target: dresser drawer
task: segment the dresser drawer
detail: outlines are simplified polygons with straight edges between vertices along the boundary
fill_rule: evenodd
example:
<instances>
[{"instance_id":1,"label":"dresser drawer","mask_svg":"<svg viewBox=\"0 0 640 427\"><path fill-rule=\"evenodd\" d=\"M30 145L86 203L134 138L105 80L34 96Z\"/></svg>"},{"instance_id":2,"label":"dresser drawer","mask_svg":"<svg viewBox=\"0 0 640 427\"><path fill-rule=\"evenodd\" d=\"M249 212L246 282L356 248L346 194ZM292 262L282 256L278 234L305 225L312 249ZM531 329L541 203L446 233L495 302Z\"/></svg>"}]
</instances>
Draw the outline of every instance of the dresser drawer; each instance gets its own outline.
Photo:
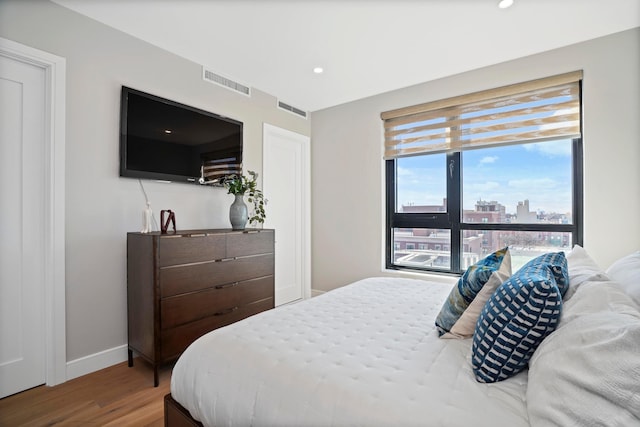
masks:
<instances>
[{"instance_id":1,"label":"dresser drawer","mask_svg":"<svg viewBox=\"0 0 640 427\"><path fill-rule=\"evenodd\" d=\"M176 358L195 340L209 331L222 327L274 307L274 298L270 298L239 307L235 310L229 311L224 314L209 317L170 329L161 332L162 340L161 356L163 360L167 360Z\"/></svg>"},{"instance_id":2,"label":"dresser drawer","mask_svg":"<svg viewBox=\"0 0 640 427\"><path fill-rule=\"evenodd\" d=\"M161 268L160 273L160 294L162 298L175 295L197 291L223 284L246 280L264 276L273 275L274 267L274 254L269 254L253 256L221 261Z\"/></svg>"},{"instance_id":3,"label":"dresser drawer","mask_svg":"<svg viewBox=\"0 0 640 427\"><path fill-rule=\"evenodd\" d=\"M253 231L229 233L227 236L226 249L227 257L229 258L275 252L274 251L274 234L273 230L261 230L257 231Z\"/></svg>"},{"instance_id":4,"label":"dresser drawer","mask_svg":"<svg viewBox=\"0 0 640 427\"><path fill-rule=\"evenodd\" d=\"M222 313L227 311L252 302L274 297L274 276L267 276L261 278L225 284L201 291L161 299L161 329L167 329L196 320Z\"/></svg>"},{"instance_id":5,"label":"dresser drawer","mask_svg":"<svg viewBox=\"0 0 640 427\"><path fill-rule=\"evenodd\" d=\"M191 263L209 261L222 259L226 257L226 236L223 234L216 234L208 235L204 234L177 236L162 236L159 240L159 266L163 267Z\"/></svg>"}]
</instances>

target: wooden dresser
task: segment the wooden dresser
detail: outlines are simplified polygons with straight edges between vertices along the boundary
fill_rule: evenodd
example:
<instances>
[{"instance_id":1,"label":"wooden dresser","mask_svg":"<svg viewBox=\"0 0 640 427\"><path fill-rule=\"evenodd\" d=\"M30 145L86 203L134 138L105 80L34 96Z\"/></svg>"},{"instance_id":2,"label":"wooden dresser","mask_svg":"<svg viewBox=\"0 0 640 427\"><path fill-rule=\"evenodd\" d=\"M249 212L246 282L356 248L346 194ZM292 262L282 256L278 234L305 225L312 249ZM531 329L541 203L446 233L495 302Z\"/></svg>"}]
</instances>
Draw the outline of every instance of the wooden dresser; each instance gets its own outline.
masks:
<instances>
[{"instance_id":1,"label":"wooden dresser","mask_svg":"<svg viewBox=\"0 0 640 427\"><path fill-rule=\"evenodd\" d=\"M152 233L128 233L127 238L128 356L129 366L133 366L133 351L154 366L154 385L158 386L158 367L167 362L175 360L195 339L212 330L274 307L274 229L247 229L243 231L233 231L229 229L209 229L180 231L166 234Z\"/></svg>"}]
</instances>

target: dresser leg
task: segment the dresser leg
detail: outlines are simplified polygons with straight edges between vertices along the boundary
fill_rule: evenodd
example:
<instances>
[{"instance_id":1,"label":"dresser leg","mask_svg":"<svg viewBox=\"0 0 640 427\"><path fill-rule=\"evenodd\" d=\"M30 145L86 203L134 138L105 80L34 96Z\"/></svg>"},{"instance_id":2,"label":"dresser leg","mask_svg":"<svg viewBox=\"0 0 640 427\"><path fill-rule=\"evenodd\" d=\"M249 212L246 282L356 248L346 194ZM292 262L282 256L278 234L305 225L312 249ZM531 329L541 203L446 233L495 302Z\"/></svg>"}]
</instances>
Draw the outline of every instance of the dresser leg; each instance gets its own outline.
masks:
<instances>
[{"instance_id":1,"label":"dresser leg","mask_svg":"<svg viewBox=\"0 0 640 427\"><path fill-rule=\"evenodd\" d=\"M128 367L132 367L133 365L133 351L130 349L128 349Z\"/></svg>"},{"instance_id":2,"label":"dresser leg","mask_svg":"<svg viewBox=\"0 0 640 427\"><path fill-rule=\"evenodd\" d=\"M159 383L158 366L156 363L154 366L154 387L158 387Z\"/></svg>"}]
</instances>

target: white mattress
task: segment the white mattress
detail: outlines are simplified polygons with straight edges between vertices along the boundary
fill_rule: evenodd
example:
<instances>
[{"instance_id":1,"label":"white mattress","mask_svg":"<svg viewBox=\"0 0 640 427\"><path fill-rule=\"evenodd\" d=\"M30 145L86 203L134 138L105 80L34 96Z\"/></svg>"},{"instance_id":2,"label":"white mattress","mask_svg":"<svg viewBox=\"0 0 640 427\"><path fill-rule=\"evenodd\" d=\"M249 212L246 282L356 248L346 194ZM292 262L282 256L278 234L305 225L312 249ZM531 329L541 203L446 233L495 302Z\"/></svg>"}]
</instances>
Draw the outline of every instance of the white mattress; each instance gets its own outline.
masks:
<instances>
[{"instance_id":1,"label":"white mattress","mask_svg":"<svg viewBox=\"0 0 640 427\"><path fill-rule=\"evenodd\" d=\"M185 351L174 367L171 382L171 395L206 426L439 426L529 426L525 399L527 382L527 371L508 380L493 384L482 384L475 381L469 359L472 341L439 339L433 322L450 290L450 285L411 279L369 278L299 303L270 310L201 337Z\"/></svg>"}]
</instances>

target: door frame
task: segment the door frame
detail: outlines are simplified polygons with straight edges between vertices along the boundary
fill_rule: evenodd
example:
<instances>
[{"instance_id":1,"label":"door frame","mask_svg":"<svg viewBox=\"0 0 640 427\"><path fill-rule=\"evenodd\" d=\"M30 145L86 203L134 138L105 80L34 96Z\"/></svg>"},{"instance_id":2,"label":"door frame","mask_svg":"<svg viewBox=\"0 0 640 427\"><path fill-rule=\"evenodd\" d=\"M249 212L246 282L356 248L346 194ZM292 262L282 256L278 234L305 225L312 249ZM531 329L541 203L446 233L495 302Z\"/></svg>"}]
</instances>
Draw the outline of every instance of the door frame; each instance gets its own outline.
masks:
<instances>
[{"instance_id":1,"label":"door frame","mask_svg":"<svg viewBox=\"0 0 640 427\"><path fill-rule=\"evenodd\" d=\"M310 182L310 137L266 123L263 123L263 189L268 196L268 166L266 165L264 153L268 148L269 138L276 137L283 137L297 142L300 146L302 150L302 164L300 165L302 178L301 186L302 190L302 211L301 216L302 236L302 240L301 244L303 249L301 270L302 284L302 298L307 299L311 297L311 210L310 193L311 189ZM279 235L276 233L276 241Z\"/></svg>"},{"instance_id":2,"label":"door frame","mask_svg":"<svg viewBox=\"0 0 640 427\"><path fill-rule=\"evenodd\" d=\"M44 267L45 345L45 379L48 386L56 385L66 381L66 334L65 281L65 123L66 59L4 38L0 38L0 55L18 61L42 68L45 72L45 139L44 150L46 183L44 204L45 208L44 241L45 252Z\"/></svg>"}]
</instances>

